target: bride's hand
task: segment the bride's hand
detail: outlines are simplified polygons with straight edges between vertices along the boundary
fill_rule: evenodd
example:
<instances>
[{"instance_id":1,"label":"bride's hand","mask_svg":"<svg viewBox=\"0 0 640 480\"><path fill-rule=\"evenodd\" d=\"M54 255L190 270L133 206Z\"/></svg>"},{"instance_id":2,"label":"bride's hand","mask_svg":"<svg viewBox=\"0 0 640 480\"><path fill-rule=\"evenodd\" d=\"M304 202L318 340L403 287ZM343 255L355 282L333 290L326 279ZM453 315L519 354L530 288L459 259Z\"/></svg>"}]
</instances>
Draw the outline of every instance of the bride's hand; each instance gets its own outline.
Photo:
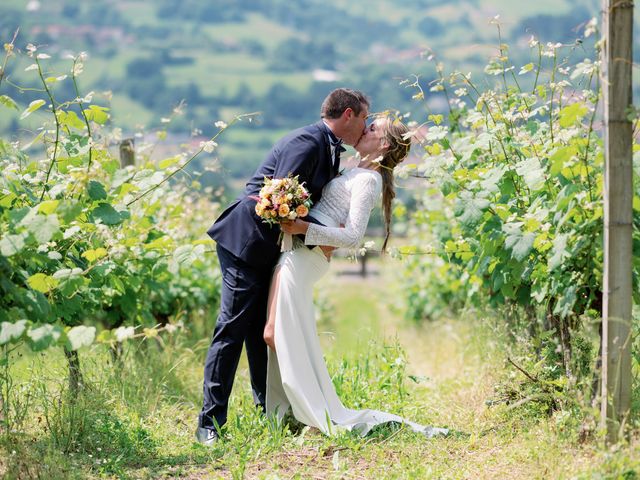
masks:
<instances>
[{"instance_id":1,"label":"bride's hand","mask_svg":"<svg viewBox=\"0 0 640 480\"><path fill-rule=\"evenodd\" d=\"M333 251L337 250L336 249L336 247L328 246L320 246L320 247L324 254L328 261L329 260L330 260L332 256Z\"/></svg>"},{"instance_id":2,"label":"bride's hand","mask_svg":"<svg viewBox=\"0 0 640 480\"><path fill-rule=\"evenodd\" d=\"M306 234L308 228L309 222L297 219L293 221L282 221L280 224L282 231L285 233L293 235L300 234Z\"/></svg>"}]
</instances>

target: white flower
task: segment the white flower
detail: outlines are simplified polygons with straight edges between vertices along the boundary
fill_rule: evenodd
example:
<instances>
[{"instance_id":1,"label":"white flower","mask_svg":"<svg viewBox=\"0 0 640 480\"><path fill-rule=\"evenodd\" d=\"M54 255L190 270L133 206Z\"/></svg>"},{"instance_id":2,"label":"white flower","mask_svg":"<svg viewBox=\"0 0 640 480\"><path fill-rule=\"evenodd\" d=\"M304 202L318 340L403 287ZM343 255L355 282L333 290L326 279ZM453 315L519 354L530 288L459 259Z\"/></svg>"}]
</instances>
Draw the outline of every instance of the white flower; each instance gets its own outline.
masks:
<instances>
[{"instance_id":1,"label":"white flower","mask_svg":"<svg viewBox=\"0 0 640 480\"><path fill-rule=\"evenodd\" d=\"M539 43L539 41L532 35L529 40L528 45L532 48L538 45Z\"/></svg>"},{"instance_id":2,"label":"white flower","mask_svg":"<svg viewBox=\"0 0 640 480\"><path fill-rule=\"evenodd\" d=\"M469 93L468 92L466 88L459 88L454 91L455 95L459 96L465 96Z\"/></svg>"},{"instance_id":3,"label":"white flower","mask_svg":"<svg viewBox=\"0 0 640 480\"><path fill-rule=\"evenodd\" d=\"M38 60L39 59L47 59L51 58L50 55L43 53L41 53L37 55Z\"/></svg>"},{"instance_id":4,"label":"white flower","mask_svg":"<svg viewBox=\"0 0 640 480\"><path fill-rule=\"evenodd\" d=\"M587 24L585 28L584 34L585 38L589 37L590 36L597 31L597 20L594 16Z\"/></svg>"},{"instance_id":5,"label":"white flower","mask_svg":"<svg viewBox=\"0 0 640 480\"><path fill-rule=\"evenodd\" d=\"M213 151L218 145L217 143L211 140L209 141L200 143L200 148L206 152L208 153L212 153Z\"/></svg>"},{"instance_id":6,"label":"white flower","mask_svg":"<svg viewBox=\"0 0 640 480\"><path fill-rule=\"evenodd\" d=\"M174 324L169 323L165 325L165 329L167 332L168 333L172 333L178 330L178 326Z\"/></svg>"},{"instance_id":7,"label":"white flower","mask_svg":"<svg viewBox=\"0 0 640 480\"><path fill-rule=\"evenodd\" d=\"M37 64L33 64L25 68L25 71L37 70L38 68Z\"/></svg>"},{"instance_id":8,"label":"white flower","mask_svg":"<svg viewBox=\"0 0 640 480\"><path fill-rule=\"evenodd\" d=\"M72 75L74 76L78 76L83 73L84 66L82 62L80 61L79 61L75 63L74 64L72 68Z\"/></svg>"},{"instance_id":9,"label":"white flower","mask_svg":"<svg viewBox=\"0 0 640 480\"><path fill-rule=\"evenodd\" d=\"M428 141L437 141L443 139L447 136L448 132L448 126L433 126L428 129L425 139Z\"/></svg>"},{"instance_id":10,"label":"white flower","mask_svg":"<svg viewBox=\"0 0 640 480\"><path fill-rule=\"evenodd\" d=\"M216 121L214 124L215 127L221 129L227 128L228 124L223 121Z\"/></svg>"},{"instance_id":11,"label":"white flower","mask_svg":"<svg viewBox=\"0 0 640 480\"><path fill-rule=\"evenodd\" d=\"M375 245L375 242L373 241L368 241L364 243L364 248L369 249L373 249Z\"/></svg>"},{"instance_id":12,"label":"white flower","mask_svg":"<svg viewBox=\"0 0 640 480\"><path fill-rule=\"evenodd\" d=\"M171 122L171 118L165 117L161 117L161 123L169 123Z\"/></svg>"}]
</instances>

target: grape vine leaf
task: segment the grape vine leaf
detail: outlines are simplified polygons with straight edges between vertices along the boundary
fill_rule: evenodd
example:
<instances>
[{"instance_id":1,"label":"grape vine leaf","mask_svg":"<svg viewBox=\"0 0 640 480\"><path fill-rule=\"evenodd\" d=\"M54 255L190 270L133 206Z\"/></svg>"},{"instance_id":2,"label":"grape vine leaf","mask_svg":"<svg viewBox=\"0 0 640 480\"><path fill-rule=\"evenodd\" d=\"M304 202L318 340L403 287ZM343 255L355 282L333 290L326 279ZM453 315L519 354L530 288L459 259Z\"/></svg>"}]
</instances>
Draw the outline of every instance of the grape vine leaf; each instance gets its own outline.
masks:
<instances>
[{"instance_id":1,"label":"grape vine leaf","mask_svg":"<svg viewBox=\"0 0 640 480\"><path fill-rule=\"evenodd\" d=\"M475 197L471 192L465 191L461 193L456 202L454 211L455 215L459 217L459 220L462 225L469 226L476 224L483 217L483 210L487 208L490 203L488 199Z\"/></svg>"},{"instance_id":2,"label":"grape vine leaf","mask_svg":"<svg viewBox=\"0 0 640 480\"><path fill-rule=\"evenodd\" d=\"M8 257L20 252L25 245L24 240L24 234L20 234L14 235L10 234L4 236L0 241L0 252L3 256Z\"/></svg>"},{"instance_id":3,"label":"grape vine leaf","mask_svg":"<svg viewBox=\"0 0 640 480\"><path fill-rule=\"evenodd\" d=\"M92 200L102 200L107 198L107 193L103 184L97 181L93 180L88 183L87 189L89 196Z\"/></svg>"},{"instance_id":4,"label":"grape vine leaf","mask_svg":"<svg viewBox=\"0 0 640 480\"><path fill-rule=\"evenodd\" d=\"M96 220L100 220L103 224L108 225L116 225L120 223L124 220L129 217L128 212L124 211L118 211L113 208L109 203L101 202L91 213L91 219L94 223Z\"/></svg>"},{"instance_id":5,"label":"grape vine leaf","mask_svg":"<svg viewBox=\"0 0 640 480\"><path fill-rule=\"evenodd\" d=\"M14 342L21 338L26 330L27 324L27 320L20 320L14 323L6 322L2 322L0 325L0 345L6 344L10 342Z\"/></svg>"},{"instance_id":6,"label":"grape vine leaf","mask_svg":"<svg viewBox=\"0 0 640 480\"><path fill-rule=\"evenodd\" d=\"M30 330L26 333L31 347L32 351L38 351L46 349L58 340L61 334L61 330L60 327L49 324L45 324L41 326Z\"/></svg>"},{"instance_id":7,"label":"grape vine leaf","mask_svg":"<svg viewBox=\"0 0 640 480\"><path fill-rule=\"evenodd\" d=\"M514 222L512 223L507 223L503 225L503 230L506 234L505 243L505 247L511 250L512 259L513 258L518 261L522 261L527 258L533 247L536 236L535 232L521 232L522 222Z\"/></svg>"},{"instance_id":8,"label":"grape vine leaf","mask_svg":"<svg viewBox=\"0 0 640 480\"><path fill-rule=\"evenodd\" d=\"M96 328L92 326L79 325L72 328L67 332L67 347L71 350L77 350L82 347L89 346L94 342L96 334Z\"/></svg>"}]
</instances>

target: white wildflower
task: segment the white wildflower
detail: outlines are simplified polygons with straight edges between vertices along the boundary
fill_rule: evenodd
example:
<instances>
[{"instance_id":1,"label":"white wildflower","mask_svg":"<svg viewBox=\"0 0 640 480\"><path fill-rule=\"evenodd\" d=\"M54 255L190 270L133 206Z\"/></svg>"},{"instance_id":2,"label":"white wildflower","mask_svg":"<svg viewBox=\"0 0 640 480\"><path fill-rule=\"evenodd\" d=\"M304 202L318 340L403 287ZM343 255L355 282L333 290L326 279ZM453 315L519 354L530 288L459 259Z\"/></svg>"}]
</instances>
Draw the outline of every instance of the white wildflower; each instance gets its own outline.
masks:
<instances>
[{"instance_id":1,"label":"white wildflower","mask_svg":"<svg viewBox=\"0 0 640 480\"><path fill-rule=\"evenodd\" d=\"M211 140L209 141L200 143L200 148L206 152L211 154L218 145L217 143Z\"/></svg>"},{"instance_id":2,"label":"white wildflower","mask_svg":"<svg viewBox=\"0 0 640 480\"><path fill-rule=\"evenodd\" d=\"M596 17L593 17L587 24L585 28L584 34L585 38L589 37L597 31L597 27L598 23Z\"/></svg>"},{"instance_id":3,"label":"white wildflower","mask_svg":"<svg viewBox=\"0 0 640 480\"><path fill-rule=\"evenodd\" d=\"M78 76L82 74L83 72L84 66L83 62L79 61L78 61L73 64L72 71L71 71L73 76Z\"/></svg>"},{"instance_id":4,"label":"white wildflower","mask_svg":"<svg viewBox=\"0 0 640 480\"><path fill-rule=\"evenodd\" d=\"M221 121L216 121L214 124L215 127L221 129L227 128L228 126L226 122L219 120Z\"/></svg>"}]
</instances>

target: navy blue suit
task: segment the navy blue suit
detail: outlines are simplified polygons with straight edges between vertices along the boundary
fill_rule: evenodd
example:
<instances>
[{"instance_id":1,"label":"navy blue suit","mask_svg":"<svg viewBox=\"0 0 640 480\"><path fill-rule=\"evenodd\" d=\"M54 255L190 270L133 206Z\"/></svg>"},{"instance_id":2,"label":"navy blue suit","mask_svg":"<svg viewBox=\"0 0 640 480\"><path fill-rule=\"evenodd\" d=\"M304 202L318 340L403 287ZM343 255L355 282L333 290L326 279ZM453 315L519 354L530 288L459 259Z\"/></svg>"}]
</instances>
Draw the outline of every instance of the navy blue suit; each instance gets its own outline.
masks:
<instances>
[{"instance_id":1,"label":"navy blue suit","mask_svg":"<svg viewBox=\"0 0 640 480\"><path fill-rule=\"evenodd\" d=\"M298 176L311 194L311 199L315 204L321 197L323 187L337 174L339 164L331 157L331 138L336 139L323 121L293 131L278 141L246 185L244 193L225 210L207 232L216 243L222 274L221 300L220 311L205 364L203 408L199 417L200 426L209 428L226 423L228 402L243 343L246 347L255 404L265 407L267 348L262 337L266 319L268 295L271 277L281 250L277 242L281 228L263 222L255 213L256 201L250 196L258 196L265 177L282 178L288 175Z\"/></svg>"}]
</instances>

